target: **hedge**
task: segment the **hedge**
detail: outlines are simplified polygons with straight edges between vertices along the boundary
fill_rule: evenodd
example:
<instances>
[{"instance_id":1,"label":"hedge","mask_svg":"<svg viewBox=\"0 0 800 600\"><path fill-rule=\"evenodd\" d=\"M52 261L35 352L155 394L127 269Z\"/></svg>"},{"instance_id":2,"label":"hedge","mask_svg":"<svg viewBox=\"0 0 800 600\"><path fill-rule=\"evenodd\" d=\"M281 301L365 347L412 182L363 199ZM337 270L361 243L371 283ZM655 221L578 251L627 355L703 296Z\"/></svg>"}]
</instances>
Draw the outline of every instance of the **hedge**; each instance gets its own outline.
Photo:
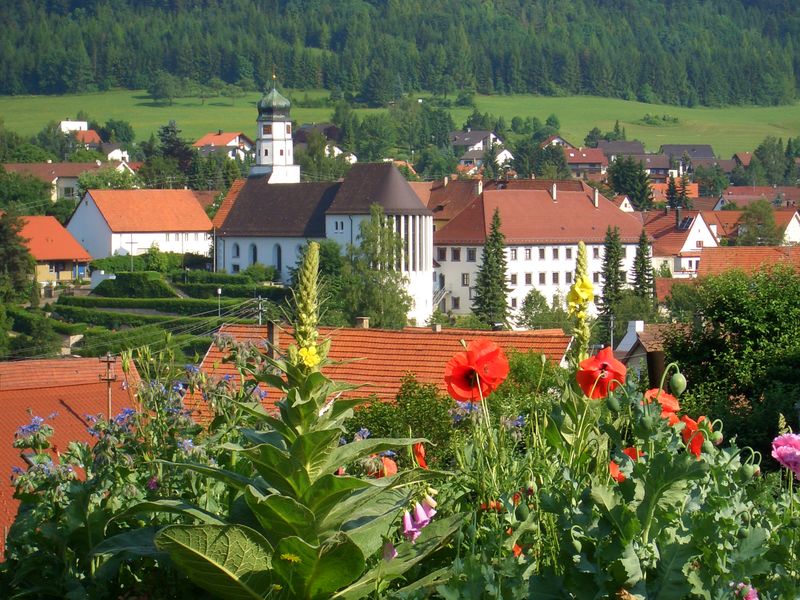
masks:
<instances>
[{"instance_id":1,"label":"hedge","mask_svg":"<svg viewBox=\"0 0 800 600\"><path fill-rule=\"evenodd\" d=\"M142 271L146 269L146 262L145 255L138 255L131 257L128 255L122 256L117 255L91 261L90 266L91 270L102 270L108 273L114 273L136 271ZM166 257L167 271L170 271L184 267L193 268L202 268L212 260L208 257L194 254L166 253L159 253Z\"/></svg>"},{"instance_id":2,"label":"hedge","mask_svg":"<svg viewBox=\"0 0 800 600\"><path fill-rule=\"evenodd\" d=\"M166 346L166 333L155 325L143 328L115 332L94 329L87 331L81 345L74 350L82 356L100 356L108 353L117 354L125 350L130 350L144 346L151 346L157 349ZM177 335L170 339L170 346L176 348L176 360L183 362L193 361L195 353L202 354L207 350L211 342L211 336Z\"/></svg>"},{"instance_id":3,"label":"hedge","mask_svg":"<svg viewBox=\"0 0 800 600\"><path fill-rule=\"evenodd\" d=\"M12 330L16 332L28 335L32 333L34 321L45 319L43 314L28 311L15 306L7 305L6 308L6 314L13 320Z\"/></svg>"},{"instance_id":4,"label":"hedge","mask_svg":"<svg viewBox=\"0 0 800 600\"><path fill-rule=\"evenodd\" d=\"M185 317L177 318L167 315L149 315L117 312L65 305L59 305L53 314L58 318L75 323L81 322L104 327L110 329L118 329L125 326L130 327L140 327L144 325L157 324L169 321L171 326L183 326L205 321L204 317ZM216 315L210 316L216 320Z\"/></svg>"},{"instance_id":5,"label":"hedge","mask_svg":"<svg viewBox=\"0 0 800 600\"><path fill-rule=\"evenodd\" d=\"M125 272L117 273L115 279L104 280L93 290L93 294L106 297L129 298L173 298L177 295L174 291L163 279L160 273L149 271L141 272Z\"/></svg>"},{"instance_id":6,"label":"hedge","mask_svg":"<svg viewBox=\"0 0 800 600\"><path fill-rule=\"evenodd\" d=\"M209 313L210 317L212 312L218 309L218 300L171 298L114 298L86 296L66 296L62 295L54 306L54 310L60 305L80 306L87 308L135 308L156 310L161 312L185 315L195 315L199 313ZM226 299L221 301L222 310L243 302L239 299Z\"/></svg>"},{"instance_id":7,"label":"hedge","mask_svg":"<svg viewBox=\"0 0 800 600\"><path fill-rule=\"evenodd\" d=\"M210 283L197 283L193 284L177 284L174 286L193 298L216 298L217 293L217 289L222 289L222 297L235 298L252 298L260 296L261 298L277 302L281 302L290 296L291 292L290 288L286 287L272 286L266 286L254 283L243 285L238 285Z\"/></svg>"},{"instance_id":8,"label":"hedge","mask_svg":"<svg viewBox=\"0 0 800 600\"><path fill-rule=\"evenodd\" d=\"M177 284L191 284L198 283L221 284L248 284L252 282L252 279L243 274L231 274L220 272L213 272L202 270L171 270L168 275L171 281Z\"/></svg>"}]
</instances>

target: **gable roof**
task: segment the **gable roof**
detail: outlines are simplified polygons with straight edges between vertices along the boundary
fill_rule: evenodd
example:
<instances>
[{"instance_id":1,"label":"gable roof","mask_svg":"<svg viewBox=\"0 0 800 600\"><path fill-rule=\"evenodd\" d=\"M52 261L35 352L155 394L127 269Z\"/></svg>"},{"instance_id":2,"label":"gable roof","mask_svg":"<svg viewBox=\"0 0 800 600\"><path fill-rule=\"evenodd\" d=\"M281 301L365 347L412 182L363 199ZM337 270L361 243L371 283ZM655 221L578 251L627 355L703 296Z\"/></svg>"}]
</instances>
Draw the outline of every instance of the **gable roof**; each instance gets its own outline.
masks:
<instances>
[{"instance_id":1,"label":"gable roof","mask_svg":"<svg viewBox=\"0 0 800 600\"><path fill-rule=\"evenodd\" d=\"M424 205L397 168L389 162L382 163L356 163L348 172L327 211L328 214L369 214L370 206L375 203L380 204L387 215L430 215L430 211Z\"/></svg>"},{"instance_id":2,"label":"gable roof","mask_svg":"<svg viewBox=\"0 0 800 600\"><path fill-rule=\"evenodd\" d=\"M576 243L581 240L587 243L598 243L603 241L608 227L619 227L622 243L634 243L638 241L641 231L641 223L632 215L624 212L602 195L598 195L598 207L594 206L592 188L582 185L579 192L561 188L561 182L550 180L549 189L516 189L511 186L505 189L484 189L483 194L474 200L443 228L434 232L434 244L483 244L488 235L493 214L496 208L500 211L501 229L508 244L561 243ZM551 196L553 184L556 186L556 200Z\"/></svg>"},{"instance_id":3,"label":"gable roof","mask_svg":"<svg viewBox=\"0 0 800 600\"><path fill-rule=\"evenodd\" d=\"M46 423L55 429L52 439L53 452L64 451L70 441L93 442L87 428L91 425L85 416L107 412L107 384L99 380L99 375L105 375L105 365L96 358L71 358L67 359L32 360L0 362L0 403L4 415L0 422L0 471L7 477L14 466L25 470L27 464L20 458L20 450L11 446L18 427L31 422L31 414L47 419ZM131 388L125 384L125 377L119 364L114 368L118 379L112 382L112 410L117 414L122 408L135 406ZM19 501L13 498L13 487L7 482L0 486L0 529L5 532L15 518ZM129 375L129 382L139 381L135 369ZM4 546L5 534L0 539L0 549Z\"/></svg>"},{"instance_id":4,"label":"gable roof","mask_svg":"<svg viewBox=\"0 0 800 600\"><path fill-rule=\"evenodd\" d=\"M748 167L752 159L752 152L738 152L733 155L733 160L744 167Z\"/></svg>"},{"instance_id":5,"label":"gable roof","mask_svg":"<svg viewBox=\"0 0 800 600\"><path fill-rule=\"evenodd\" d=\"M544 354L553 364L561 364L572 338L559 329L522 331L481 331L446 329L437 332L429 328L406 328L402 330L389 330L354 328L324 328L320 329L320 337L332 340L329 358L336 362L324 369L324 374L334 380L364 386L358 390L345 392L342 397L367 398L373 395L384 401L395 400L403 377L408 373L414 373L420 383L435 384L441 393L445 393L444 370L448 361L463 348L460 341L483 338L492 340L505 350L532 351ZM246 325L226 325L220 328L220 336L232 336L237 343L251 343L263 351L268 334L268 326ZM226 354L213 342L199 367L203 373L217 381L227 375L236 375L235 365L223 361ZM201 420L208 420L210 414L199 393L185 396L186 406ZM277 346L283 350L293 341L290 329L280 329ZM276 389L263 388L268 392L264 402L266 408L273 408L280 395Z\"/></svg>"},{"instance_id":6,"label":"gable roof","mask_svg":"<svg viewBox=\"0 0 800 600\"><path fill-rule=\"evenodd\" d=\"M692 208L698 210L705 211L709 211L713 210L719 200L719 197L709 197L708 196L704 197L692 198Z\"/></svg>"},{"instance_id":7,"label":"gable roof","mask_svg":"<svg viewBox=\"0 0 800 600\"><path fill-rule=\"evenodd\" d=\"M559 145L565 148L575 149L576 147L565 139L559 135L550 135L538 145L542 148L551 145Z\"/></svg>"},{"instance_id":8,"label":"gable roof","mask_svg":"<svg viewBox=\"0 0 800 600\"><path fill-rule=\"evenodd\" d=\"M738 207L744 207L753 202L764 199L774 203L777 199L783 205L787 204L791 206L800 204L800 187L790 186L730 186L720 195L720 200L736 203Z\"/></svg>"},{"instance_id":9,"label":"gable roof","mask_svg":"<svg viewBox=\"0 0 800 600\"><path fill-rule=\"evenodd\" d=\"M20 233L21 237L26 240L26 245L33 258L38 261L59 260L71 260L81 262L91 262L91 256L62 224L54 216L25 216L21 218L24 224Z\"/></svg>"},{"instance_id":10,"label":"gable roof","mask_svg":"<svg viewBox=\"0 0 800 600\"><path fill-rule=\"evenodd\" d=\"M113 232L155 232L210 231L212 227L210 220L198 202L193 190L136 189L138 190L88 190L87 195L91 197Z\"/></svg>"},{"instance_id":11,"label":"gable roof","mask_svg":"<svg viewBox=\"0 0 800 600\"><path fill-rule=\"evenodd\" d=\"M445 184L441 181L437 181L430 189L428 197L427 208L433 212L434 220L450 220L463 210L468 204L478 196L479 182L475 180L452 180Z\"/></svg>"},{"instance_id":12,"label":"gable roof","mask_svg":"<svg viewBox=\"0 0 800 600\"><path fill-rule=\"evenodd\" d=\"M566 162L571 165L580 164L593 164L608 165L608 159L601 149L593 148L564 148Z\"/></svg>"},{"instance_id":13,"label":"gable roof","mask_svg":"<svg viewBox=\"0 0 800 600\"><path fill-rule=\"evenodd\" d=\"M75 139L79 142L84 144L95 145L100 145L102 142L101 138L97 131L90 129L88 130L77 130L73 132Z\"/></svg>"},{"instance_id":14,"label":"gable roof","mask_svg":"<svg viewBox=\"0 0 800 600\"><path fill-rule=\"evenodd\" d=\"M641 164L646 169L661 169L668 170L670 167L670 158L665 154L643 154L639 155L628 155L633 159Z\"/></svg>"},{"instance_id":15,"label":"gable roof","mask_svg":"<svg viewBox=\"0 0 800 600\"><path fill-rule=\"evenodd\" d=\"M109 162L96 161L98 162L80 163L63 162L57 163L8 163L3 165L6 171L10 173L27 174L38 178L48 183L52 183L56 178L62 177L77 178L82 172L118 167L121 163L117 161Z\"/></svg>"},{"instance_id":16,"label":"gable roof","mask_svg":"<svg viewBox=\"0 0 800 600\"><path fill-rule=\"evenodd\" d=\"M622 140L616 141L599 140L597 148L600 150L607 156L613 155L617 156L618 155L624 156L629 155L641 155L645 154L645 149L643 143L637 140L627 141Z\"/></svg>"},{"instance_id":17,"label":"gable roof","mask_svg":"<svg viewBox=\"0 0 800 600\"><path fill-rule=\"evenodd\" d=\"M471 146L481 142L491 135L493 135L493 132L488 130L470 130L468 131L460 131L450 132L449 137L451 145L459 147L462 146Z\"/></svg>"},{"instance_id":18,"label":"gable roof","mask_svg":"<svg viewBox=\"0 0 800 600\"><path fill-rule=\"evenodd\" d=\"M665 144L661 146L660 152L672 158L679 159L686 153L690 159L700 158L713 159L716 158L711 145L705 144Z\"/></svg>"},{"instance_id":19,"label":"gable roof","mask_svg":"<svg viewBox=\"0 0 800 600\"><path fill-rule=\"evenodd\" d=\"M696 158L692 160L692 166L695 170L699 167L710 168L717 166L726 174L730 174L734 170L738 163L733 159L720 159L700 158Z\"/></svg>"},{"instance_id":20,"label":"gable roof","mask_svg":"<svg viewBox=\"0 0 800 600\"><path fill-rule=\"evenodd\" d=\"M212 221L212 224L215 229L220 229L224 223L240 192L247 181L247 179L236 179L231 185L221 203Z\"/></svg>"},{"instance_id":21,"label":"gable roof","mask_svg":"<svg viewBox=\"0 0 800 600\"><path fill-rule=\"evenodd\" d=\"M242 181L241 187L232 187L215 218L214 224L218 227L220 235L232 235L319 238L325 237L325 213L342 184L337 182L292 183L288 184L269 184L269 178L265 176L254 176Z\"/></svg>"},{"instance_id":22,"label":"gable roof","mask_svg":"<svg viewBox=\"0 0 800 600\"><path fill-rule=\"evenodd\" d=\"M651 211L643 214L644 229L653 241L653 256L662 257L679 255L691 232L697 218L707 225L698 211L681 209L680 214L680 221L689 218L693 219L689 227L678 228L677 217L678 211L671 210L667 211Z\"/></svg>"},{"instance_id":23,"label":"gable roof","mask_svg":"<svg viewBox=\"0 0 800 600\"><path fill-rule=\"evenodd\" d=\"M735 269L750 273L778 264L787 264L792 266L796 271L800 272L800 247L774 246L741 247L733 246L722 246L715 248L706 248L702 250L700 263L698 269L698 277L717 275L726 271Z\"/></svg>"},{"instance_id":24,"label":"gable roof","mask_svg":"<svg viewBox=\"0 0 800 600\"><path fill-rule=\"evenodd\" d=\"M200 148L207 146L227 146L235 142L240 137L247 141L251 146L253 143L243 132L224 132L220 130L216 133L208 133L204 135L193 144L193 147Z\"/></svg>"}]
</instances>

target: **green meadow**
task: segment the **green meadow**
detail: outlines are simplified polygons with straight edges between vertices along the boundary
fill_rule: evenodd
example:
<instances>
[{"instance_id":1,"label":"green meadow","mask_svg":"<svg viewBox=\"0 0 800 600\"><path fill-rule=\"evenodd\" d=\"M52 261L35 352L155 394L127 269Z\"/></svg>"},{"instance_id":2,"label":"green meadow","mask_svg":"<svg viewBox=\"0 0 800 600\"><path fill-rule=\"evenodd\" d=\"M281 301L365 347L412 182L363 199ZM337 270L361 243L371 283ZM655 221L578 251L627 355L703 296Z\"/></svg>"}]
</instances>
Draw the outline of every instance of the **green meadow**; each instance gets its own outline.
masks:
<instances>
[{"instance_id":1,"label":"green meadow","mask_svg":"<svg viewBox=\"0 0 800 600\"><path fill-rule=\"evenodd\" d=\"M543 121L553 113L560 119L562 136L577 146L594 125L604 131L612 129L617 119L626 130L628 139L641 139L649 151L656 151L662 143L709 143L719 156L728 159L734 152L754 149L767 135L785 138L800 136L800 104L774 107L743 106L720 108L688 108L585 96L547 97L529 95L475 96L479 111L504 117L509 126L512 116L537 117ZM0 96L0 115L7 128L24 135L33 135L49 121L74 117L81 109L100 122L112 118L130 121L139 139L144 139L170 120L175 120L187 139L195 139L206 133L220 129L247 133L254 130L255 104L261 94L251 93L232 102L229 98L212 98L203 103L197 98L178 98L171 105L153 102L144 91L115 90L101 93L61 96ZM291 117L298 123L327 121L330 117L332 108L305 108L294 106ZM647 125L640 121L647 114L677 118L677 123L659 126ZM287 94L295 100L324 97L328 92L295 90ZM451 111L458 127L463 124L471 109L459 107ZM378 109L358 109L362 115Z\"/></svg>"}]
</instances>

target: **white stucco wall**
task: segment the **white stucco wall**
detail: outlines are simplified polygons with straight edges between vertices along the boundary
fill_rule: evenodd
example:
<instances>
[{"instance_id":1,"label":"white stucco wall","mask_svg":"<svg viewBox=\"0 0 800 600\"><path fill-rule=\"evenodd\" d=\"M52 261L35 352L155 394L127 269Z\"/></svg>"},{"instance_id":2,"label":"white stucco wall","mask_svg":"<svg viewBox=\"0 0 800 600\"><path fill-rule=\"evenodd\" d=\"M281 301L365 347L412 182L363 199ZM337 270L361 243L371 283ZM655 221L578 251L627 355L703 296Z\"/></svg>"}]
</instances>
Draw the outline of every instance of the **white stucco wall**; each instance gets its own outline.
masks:
<instances>
[{"instance_id":1,"label":"white stucco wall","mask_svg":"<svg viewBox=\"0 0 800 600\"><path fill-rule=\"evenodd\" d=\"M784 232L783 244L792 245L800 243L800 218L796 212Z\"/></svg>"},{"instance_id":2,"label":"white stucco wall","mask_svg":"<svg viewBox=\"0 0 800 600\"><path fill-rule=\"evenodd\" d=\"M107 257L113 254L111 240L112 234L108 225L91 197L87 193L79 204L66 227L73 236L89 253L94 259Z\"/></svg>"},{"instance_id":3,"label":"white stucco wall","mask_svg":"<svg viewBox=\"0 0 800 600\"><path fill-rule=\"evenodd\" d=\"M209 256L211 245L211 240L209 232L203 231L194 232L173 232L113 233L111 241L111 254L127 255L131 253L135 255L143 254L155 243L161 252L185 253L191 253Z\"/></svg>"},{"instance_id":4,"label":"white stucco wall","mask_svg":"<svg viewBox=\"0 0 800 600\"><path fill-rule=\"evenodd\" d=\"M577 250L577 242L573 244L541 244L533 246L510 245L506 247L508 302L513 318L521 308L526 296L531 289L536 288L548 302L552 302L554 295L559 295L563 302L573 280ZM450 246L436 245L434 257L440 266L435 269L437 290L444 275L444 286L450 293L445 299L445 310L457 315L470 314L477 274L482 261L483 246L471 245ZM588 270L598 297L602 295L602 266L603 244L588 244L587 249L587 262ZM628 274L632 271L637 244L623 244L624 254L622 267ZM475 261L468 260L469 249L475 249ZM460 261L453 261L453 249L458 249ZM439 248L446 248L446 257L442 261ZM458 298L458 308L454 307L453 298ZM597 308L593 305L590 309L594 315ZM553 253L557 249L557 258ZM467 282L462 278L467 275ZM516 250L516 258L512 257Z\"/></svg>"},{"instance_id":5,"label":"white stucco wall","mask_svg":"<svg viewBox=\"0 0 800 600\"><path fill-rule=\"evenodd\" d=\"M301 248L310 240L304 238L290 237L228 236L217 238L216 253L216 259L217 269L229 273L234 273L242 271L255 262L280 269L280 280L285 283L289 283L289 269L296 266ZM280 248L280 265L277 264L277 248ZM255 261L252 260L252 247L256 252ZM236 253L236 245L238 245L238 257Z\"/></svg>"}]
</instances>

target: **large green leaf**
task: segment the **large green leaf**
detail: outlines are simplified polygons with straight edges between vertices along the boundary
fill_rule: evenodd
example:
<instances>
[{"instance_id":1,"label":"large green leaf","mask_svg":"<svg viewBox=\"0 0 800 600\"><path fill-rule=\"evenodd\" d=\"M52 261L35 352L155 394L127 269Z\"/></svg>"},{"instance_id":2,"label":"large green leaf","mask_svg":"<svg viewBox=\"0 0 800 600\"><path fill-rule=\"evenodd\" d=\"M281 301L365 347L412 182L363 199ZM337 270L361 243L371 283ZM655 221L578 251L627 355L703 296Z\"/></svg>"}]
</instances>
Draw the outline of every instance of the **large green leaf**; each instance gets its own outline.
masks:
<instances>
[{"instance_id":1,"label":"large green leaf","mask_svg":"<svg viewBox=\"0 0 800 600\"><path fill-rule=\"evenodd\" d=\"M304 434L297 437L289 450L290 455L297 463L301 464L308 474L309 479L313 482L325 468L327 464L327 458L338 445L341 432L338 428L336 429L320 430Z\"/></svg>"},{"instance_id":2,"label":"large green leaf","mask_svg":"<svg viewBox=\"0 0 800 600\"><path fill-rule=\"evenodd\" d=\"M248 505L259 521L263 529L263 533L274 547L283 537L296 536L311 544L318 543L316 528L316 519L313 513L304 506L291 498L275 494L266 496L261 493L253 487L248 487L245 492L245 498Z\"/></svg>"},{"instance_id":3,"label":"large green leaf","mask_svg":"<svg viewBox=\"0 0 800 600\"><path fill-rule=\"evenodd\" d=\"M194 520L201 521L208 524L215 524L224 525L225 521L209 512L180 500L170 499L159 499L157 500L142 502L132 506L124 511L116 514L111 520L120 520L126 517L146 513L161 512L184 515Z\"/></svg>"},{"instance_id":4,"label":"large green leaf","mask_svg":"<svg viewBox=\"0 0 800 600\"><path fill-rule=\"evenodd\" d=\"M276 431L258 431L247 428L240 428L239 431L250 443L256 445L265 444L269 444L283 451L288 450L288 445L286 437L282 432Z\"/></svg>"},{"instance_id":5,"label":"large green leaf","mask_svg":"<svg viewBox=\"0 0 800 600\"><path fill-rule=\"evenodd\" d=\"M337 447L327 455L325 463L322 465L321 470L331 472L355 460L369 456L376 453L404 446L408 446L420 442L428 442L428 440L421 438L370 438L345 444Z\"/></svg>"},{"instance_id":6,"label":"large green leaf","mask_svg":"<svg viewBox=\"0 0 800 600\"><path fill-rule=\"evenodd\" d=\"M687 580L687 576L684 572L684 568L698 552L693 545L684 543L671 543L663 547L659 546L660 559L658 563L657 576L654 583L648 582L648 597L657 600L670 600L674 598L684 598L691 592L692 586Z\"/></svg>"},{"instance_id":7,"label":"large green leaf","mask_svg":"<svg viewBox=\"0 0 800 600\"><path fill-rule=\"evenodd\" d=\"M291 457L288 452L284 452L269 444L262 444L243 451L245 455L252 461L257 471L269 485L284 494L297 497L311 484L303 465Z\"/></svg>"},{"instance_id":8,"label":"large green leaf","mask_svg":"<svg viewBox=\"0 0 800 600\"><path fill-rule=\"evenodd\" d=\"M347 535L340 533L321 545L311 545L296 537L285 538L276 546L273 564L275 574L281 579L283 584L292 594L293 598L306 598L310 600L330 597L334 592L355 580L365 569L365 559L357 545L352 542Z\"/></svg>"},{"instance_id":9,"label":"large green leaf","mask_svg":"<svg viewBox=\"0 0 800 600\"><path fill-rule=\"evenodd\" d=\"M363 506L357 511L346 516L339 526L361 549L365 556L371 556L382 546L382 537L397 518L401 510L410 503L411 491L391 490L383 490L368 504Z\"/></svg>"},{"instance_id":10,"label":"large green leaf","mask_svg":"<svg viewBox=\"0 0 800 600\"><path fill-rule=\"evenodd\" d=\"M238 490L243 490L246 486L251 484L251 479L237 473L197 463L180 463L168 461L158 461L160 463L200 473L218 480Z\"/></svg>"},{"instance_id":11,"label":"large green leaf","mask_svg":"<svg viewBox=\"0 0 800 600\"><path fill-rule=\"evenodd\" d=\"M374 592L378 581L388 582L401 576L447 542L450 538L461 525L465 515L458 514L442 519L438 519L423 529L419 537L414 543L405 542L397 546L397 556L389 561L382 560L357 581L347 588L334 595L333 598L344 600L355 600L366 596Z\"/></svg>"},{"instance_id":12,"label":"large green leaf","mask_svg":"<svg viewBox=\"0 0 800 600\"><path fill-rule=\"evenodd\" d=\"M375 484L371 482L348 476L337 476L327 473L315 481L305 492L299 501L309 508L318 518L322 518L331 508L356 490Z\"/></svg>"},{"instance_id":13,"label":"large green leaf","mask_svg":"<svg viewBox=\"0 0 800 600\"><path fill-rule=\"evenodd\" d=\"M227 600L263 600L272 589L272 576L271 571L272 549L268 541L256 531L242 525L202 525L198 526L174 525L163 529L155 538L157 548L167 552L175 563L181 568L194 583L218 597Z\"/></svg>"}]
</instances>

